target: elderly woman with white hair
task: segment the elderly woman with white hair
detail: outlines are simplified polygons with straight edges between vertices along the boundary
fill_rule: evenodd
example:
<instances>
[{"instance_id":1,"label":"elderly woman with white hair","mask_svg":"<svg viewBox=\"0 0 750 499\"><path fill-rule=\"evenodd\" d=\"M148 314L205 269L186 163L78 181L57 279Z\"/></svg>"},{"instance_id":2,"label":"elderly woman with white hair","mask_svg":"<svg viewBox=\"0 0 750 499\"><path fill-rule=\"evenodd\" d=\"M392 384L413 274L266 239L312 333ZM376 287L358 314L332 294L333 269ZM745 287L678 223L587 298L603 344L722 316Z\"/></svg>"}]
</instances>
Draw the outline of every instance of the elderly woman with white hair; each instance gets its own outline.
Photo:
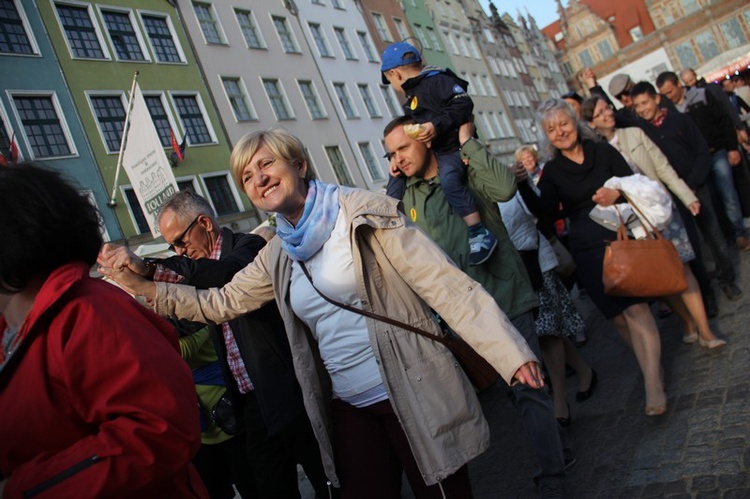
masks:
<instances>
[{"instance_id":1,"label":"elderly woman with white hair","mask_svg":"<svg viewBox=\"0 0 750 499\"><path fill-rule=\"evenodd\" d=\"M589 213L597 204L607 206L614 204L620 196L618 191L603 187L604 183L612 177L624 177L634 174L628 164L616 149L607 143L599 140L593 132L578 121L572 108L563 100L551 99L542 103L538 109L536 118L540 133L542 155L550 158L545 164L544 174L537 185L540 195L536 195L527 182L521 182L518 187L526 203L538 216L550 218L567 216L570 223L570 249L575 261L579 278L594 303L604 316L613 321L626 344L633 349L644 377L646 398L645 415L657 416L666 413L667 401L662 379L660 363L661 345L656 324L646 299L605 295L602 278L602 268L606 241L616 239L616 233L591 220ZM517 170L522 177L526 170Z\"/></svg>"}]
</instances>

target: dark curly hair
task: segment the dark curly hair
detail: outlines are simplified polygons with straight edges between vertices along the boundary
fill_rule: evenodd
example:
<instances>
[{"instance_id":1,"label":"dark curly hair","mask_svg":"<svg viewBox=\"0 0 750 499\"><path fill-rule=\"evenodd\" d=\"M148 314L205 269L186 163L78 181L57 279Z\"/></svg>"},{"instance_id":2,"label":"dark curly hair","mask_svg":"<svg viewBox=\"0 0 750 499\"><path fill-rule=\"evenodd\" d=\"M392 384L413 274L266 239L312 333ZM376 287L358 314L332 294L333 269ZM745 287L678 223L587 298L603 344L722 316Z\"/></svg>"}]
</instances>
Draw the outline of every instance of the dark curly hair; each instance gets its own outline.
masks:
<instances>
[{"instance_id":1,"label":"dark curly hair","mask_svg":"<svg viewBox=\"0 0 750 499\"><path fill-rule=\"evenodd\" d=\"M12 294L23 290L30 280L35 277L45 278L55 269L67 263L79 260L93 266L102 243L99 214L86 193L82 192L58 172L28 163L22 163L8 168L0 168L0 232L2 239L0 246L0 293Z\"/></svg>"}]
</instances>

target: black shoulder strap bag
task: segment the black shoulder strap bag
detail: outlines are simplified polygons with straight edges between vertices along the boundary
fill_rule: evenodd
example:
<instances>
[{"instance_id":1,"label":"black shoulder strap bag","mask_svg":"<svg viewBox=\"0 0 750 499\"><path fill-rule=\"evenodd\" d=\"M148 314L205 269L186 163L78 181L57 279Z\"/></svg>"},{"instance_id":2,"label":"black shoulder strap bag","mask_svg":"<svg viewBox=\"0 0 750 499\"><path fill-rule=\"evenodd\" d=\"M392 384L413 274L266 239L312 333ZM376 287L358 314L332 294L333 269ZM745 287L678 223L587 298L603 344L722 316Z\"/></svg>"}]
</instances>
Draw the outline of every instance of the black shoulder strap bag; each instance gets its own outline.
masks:
<instances>
[{"instance_id":1,"label":"black shoulder strap bag","mask_svg":"<svg viewBox=\"0 0 750 499\"><path fill-rule=\"evenodd\" d=\"M444 336L439 336L394 319L371 312L363 309L359 309L337 301L324 295L314 284L311 276L303 261L297 261L303 272L313 288L324 300L336 306L357 314L367 317L407 330L441 344L450 350L475 388L481 392L493 386L501 376L487 361L459 336L446 327Z\"/></svg>"}]
</instances>

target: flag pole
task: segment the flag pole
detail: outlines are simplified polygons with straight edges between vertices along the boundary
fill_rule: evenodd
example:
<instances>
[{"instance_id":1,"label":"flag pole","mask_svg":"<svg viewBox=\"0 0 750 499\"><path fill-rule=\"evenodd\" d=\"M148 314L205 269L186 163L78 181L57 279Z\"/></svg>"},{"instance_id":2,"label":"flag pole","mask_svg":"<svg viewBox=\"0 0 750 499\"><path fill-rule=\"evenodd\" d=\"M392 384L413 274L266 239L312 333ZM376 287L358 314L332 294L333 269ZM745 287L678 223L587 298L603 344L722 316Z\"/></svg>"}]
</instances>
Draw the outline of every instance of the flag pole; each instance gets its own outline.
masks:
<instances>
[{"instance_id":1,"label":"flag pole","mask_svg":"<svg viewBox=\"0 0 750 499\"><path fill-rule=\"evenodd\" d=\"M115 176L113 187L108 205L111 209L117 206L116 195L116 191L122 164L122 157L129 129L129 123L130 115L133 103L133 97L139 74L136 70L132 83L129 97L128 106L126 113L125 120L117 162Z\"/></svg>"}]
</instances>

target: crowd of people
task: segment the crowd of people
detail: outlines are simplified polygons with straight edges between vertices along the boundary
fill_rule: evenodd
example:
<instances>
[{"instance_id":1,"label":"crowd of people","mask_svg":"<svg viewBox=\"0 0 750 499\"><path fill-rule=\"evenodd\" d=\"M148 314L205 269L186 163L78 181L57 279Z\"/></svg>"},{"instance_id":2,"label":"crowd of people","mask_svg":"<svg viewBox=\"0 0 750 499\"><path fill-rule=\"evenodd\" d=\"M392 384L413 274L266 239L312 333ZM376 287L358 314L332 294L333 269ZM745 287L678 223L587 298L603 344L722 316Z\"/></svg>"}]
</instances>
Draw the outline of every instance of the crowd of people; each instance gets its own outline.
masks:
<instances>
[{"instance_id":1,"label":"crowd of people","mask_svg":"<svg viewBox=\"0 0 750 499\"><path fill-rule=\"evenodd\" d=\"M300 464L319 498L399 498L404 475L416 498L471 498L468 463L490 446L489 428L475 389L448 347L430 337L457 335L492 365L510 395L539 462L529 470L543 497L564 497L564 473L578 460L565 430L574 423L566 387L566 366L578 376L577 403L594 397L599 374L577 350L586 342L586 324L569 293L576 286L615 327L638 361L644 384L643 415L657 418L669 410L653 296L613 296L605 291L601 272L607 242L616 232L591 213L622 205L626 182L663 193L667 206L643 207L672 213L658 229L677 248L687 286L681 294L657 298L684 322L683 341L712 350L726 345L708 321L719 313L712 277L729 300L739 299L735 251L750 250L744 220L750 207L744 103L731 84L698 86L694 73L662 73L653 84L615 75L608 92L623 105L617 111L589 68L580 74L592 97L572 93L542 103L536 113L540 148L519 148L514 165L502 165L476 137L466 83L450 71L425 65L415 47L398 42L383 53L382 78L405 96L405 114L387 124L382 135L392 176L387 195L325 183L313 177L306 145L281 127L249 133L234 146L229 163L233 179L258 210L275 215L276 231L263 237L222 228L208 201L191 191L178 192L163 204L156 223L174 256L143 260L125 245L102 242L98 215L86 196L60 174L28 163L0 170L0 330L3 344L0 353L0 498L93 496L299 498L297 468ZM95 262L100 273L125 291L88 274ZM152 311L127 294L145 298Z\"/></svg>"}]
</instances>

